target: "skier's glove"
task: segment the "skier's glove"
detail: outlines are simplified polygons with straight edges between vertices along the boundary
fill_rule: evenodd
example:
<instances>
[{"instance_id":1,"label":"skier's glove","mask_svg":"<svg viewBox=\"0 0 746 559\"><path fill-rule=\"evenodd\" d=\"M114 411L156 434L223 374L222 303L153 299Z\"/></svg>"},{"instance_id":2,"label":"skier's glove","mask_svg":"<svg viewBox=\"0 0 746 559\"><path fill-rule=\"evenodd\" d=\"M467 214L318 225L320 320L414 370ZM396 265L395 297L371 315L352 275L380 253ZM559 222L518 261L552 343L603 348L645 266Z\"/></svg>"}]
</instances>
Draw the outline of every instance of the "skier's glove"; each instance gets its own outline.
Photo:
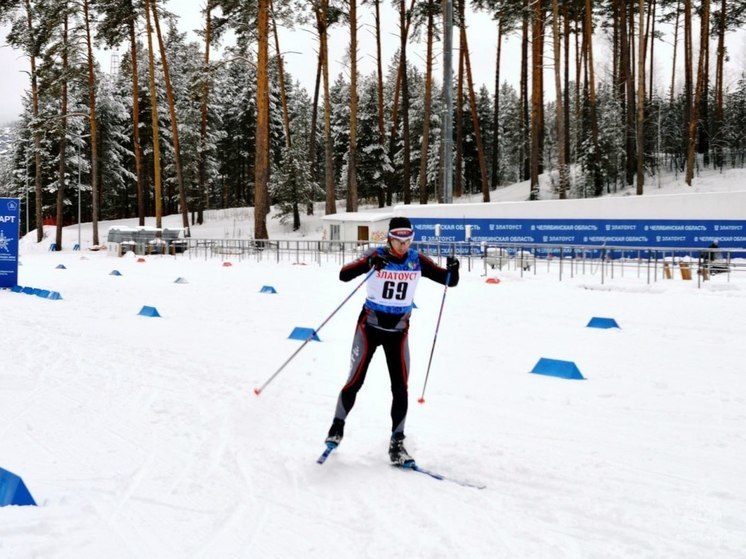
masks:
<instances>
[{"instance_id":1,"label":"skier's glove","mask_svg":"<svg viewBox=\"0 0 746 559\"><path fill-rule=\"evenodd\" d=\"M447 271L452 274L458 272L460 264L458 259L454 257L450 256L447 257L446 266Z\"/></svg>"},{"instance_id":2,"label":"skier's glove","mask_svg":"<svg viewBox=\"0 0 746 559\"><path fill-rule=\"evenodd\" d=\"M380 270L385 267L388 262L387 258L375 251L368 259L369 269L375 268L376 270Z\"/></svg>"}]
</instances>

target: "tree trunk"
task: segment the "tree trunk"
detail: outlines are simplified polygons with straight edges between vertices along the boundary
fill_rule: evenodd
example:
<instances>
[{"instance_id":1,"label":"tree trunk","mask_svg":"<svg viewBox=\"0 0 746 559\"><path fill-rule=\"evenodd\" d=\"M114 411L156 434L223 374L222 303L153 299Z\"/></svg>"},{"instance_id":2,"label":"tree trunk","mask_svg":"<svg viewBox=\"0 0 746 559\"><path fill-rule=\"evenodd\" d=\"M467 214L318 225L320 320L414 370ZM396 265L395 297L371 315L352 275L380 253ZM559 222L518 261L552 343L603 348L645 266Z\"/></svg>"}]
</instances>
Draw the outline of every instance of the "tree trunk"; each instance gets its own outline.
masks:
<instances>
[{"instance_id":1,"label":"tree trunk","mask_svg":"<svg viewBox=\"0 0 746 559\"><path fill-rule=\"evenodd\" d=\"M425 94L424 105L423 126L422 141L420 157L419 184L419 199L421 204L427 204L428 200L427 181L428 155L429 149L431 105L432 85L432 62L433 40L433 30L434 26L433 17L433 8L432 1L428 0L426 63Z\"/></svg>"},{"instance_id":2,"label":"tree trunk","mask_svg":"<svg viewBox=\"0 0 746 559\"><path fill-rule=\"evenodd\" d=\"M531 113L530 192L529 200L538 200L540 195L539 173L541 156L540 150L541 114L542 93L540 76L543 71L540 51L542 42L540 36L543 32L541 12L541 2L535 2L533 7L532 28L532 80Z\"/></svg>"},{"instance_id":3,"label":"tree trunk","mask_svg":"<svg viewBox=\"0 0 746 559\"><path fill-rule=\"evenodd\" d=\"M672 68L676 69L679 26L680 12L680 0L677 0L676 11L676 16L674 26L673 46L672 44L673 51ZM673 105L674 99L675 83L676 71L671 71L671 84L670 89L669 104Z\"/></svg>"},{"instance_id":4,"label":"tree trunk","mask_svg":"<svg viewBox=\"0 0 746 559\"><path fill-rule=\"evenodd\" d=\"M537 106L538 110L538 117L537 121L538 129L538 136L539 174L544 174L544 156L545 134L544 101L544 47L545 25L545 12L543 2L537 3L537 10L539 19L540 33L538 37L539 42L538 51L538 66L542 69L537 78L539 82L538 90L540 94L540 99Z\"/></svg>"},{"instance_id":5,"label":"tree trunk","mask_svg":"<svg viewBox=\"0 0 746 559\"><path fill-rule=\"evenodd\" d=\"M471 114L477 147L478 164L480 169L481 187L483 198L483 202L490 202L489 186L486 163L485 152L481 134L476 102L476 98L472 76L469 52L464 21L462 19L461 33L463 37L463 42L465 66L468 86Z\"/></svg>"},{"instance_id":6,"label":"tree trunk","mask_svg":"<svg viewBox=\"0 0 746 559\"><path fill-rule=\"evenodd\" d=\"M280 91L280 97L283 114L283 121L285 140L285 147L290 157L294 157L289 153L292 146L292 140L289 121L289 111L287 99L284 70L284 63L282 54L280 47L279 39L273 7L272 0L270 0L270 9L272 17L272 27L278 67L278 76ZM294 186L292 199L293 217L293 230L296 231L301 227L299 207L298 204L297 190ZM296 184L294 177L293 184Z\"/></svg>"},{"instance_id":7,"label":"tree trunk","mask_svg":"<svg viewBox=\"0 0 746 559\"><path fill-rule=\"evenodd\" d=\"M694 101L691 110L691 119L689 123L686 175L686 185L691 186L693 178L694 172L696 148L697 129L699 125L700 107L703 95L705 82L706 62L709 52L707 46L709 42L709 32L710 4L709 0L703 0L702 5L702 12L700 28L700 51L699 55L697 79Z\"/></svg>"},{"instance_id":8,"label":"tree trunk","mask_svg":"<svg viewBox=\"0 0 746 559\"><path fill-rule=\"evenodd\" d=\"M403 72L402 60L400 55L399 66L397 70L397 75L394 92L394 96L392 106L392 125L390 137L390 140L395 138L398 119L398 114L400 102L401 88ZM407 41L409 30L409 23L407 22L404 34L404 41ZM414 6L415 0L411 0L410 9L410 13Z\"/></svg>"},{"instance_id":9,"label":"tree trunk","mask_svg":"<svg viewBox=\"0 0 746 559\"><path fill-rule=\"evenodd\" d=\"M500 98L500 72L502 39L502 19L500 19L497 26L497 37L495 75L494 98L492 132L492 137L493 147L491 157L491 185L493 189L500 185L500 180L499 143L500 139L499 128Z\"/></svg>"},{"instance_id":10,"label":"tree trunk","mask_svg":"<svg viewBox=\"0 0 746 559\"><path fill-rule=\"evenodd\" d=\"M317 132L318 102L319 98L321 77L323 65L320 48L317 60L317 67L314 92L311 118L311 122L309 144L309 157L311 169L310 170L312 179L317 182L319 178L318 171L316 151L317 145ZM314 207L313 200L310 200L306 209L306 215L314 215Z\"/></svg>"},{"instance_id":11,"label":"tree trunk","mask_svg":"<svg viewBox=\"0 0 746 559\"><path fill-rule=\"evenodd\" d=\"M33 131L34 141L35 179L35 216L37 239L38 244L44 239L43 230L43 205L41 145L42 136L41 131L36 123ZM38 48L36 46L36 37L34 32L32 12L30 0L24 0L26 10L27 28L30 39L29 55L31 70L32 113L34 122L38 119L39 113L39 102L38 79L36 64L36 56Z\"/></svg>"},{"instance_id":12,"label":"tree trunk","mask_svg":"<svg viewBox=\"0 0 746 559\"><path fill-rule=\"evenodd\" d=\"M586 7L584 33L585 48L588 70L590 121L593 150L592 163L593 161L593 172L594 192L596 196L600 195L602 191L602 179L600 175L599 163L598 124L596 111L595 77L593 56L592 37L592 4L591 0L586 0Z\"/></svg>"},{"instance_id":13,"label":"tree trunk","mask_svg":"<svg viewBox=\"0 0 746 559\"><path fill-rule=\"evenodd\" d=\"M287 100L284 70L284 62L280 46L276 23L274 15L272 0L269 0L270 11L271 15L273 36L278 67L278 78L280 90L280 97L283 114L283 127L285 138L285 146L288 150L292 145L292 140L290 131L289 116L289 112Z\"/></svg>"},{"instance_id":14,"label":"tree trunk","mask_svg":"<svg viewBox=\"0 0 746 559\"><path fill-rule=\"evenodd\" d=\"M58 184L56 210L56 227L55 250L62 251L62 231L64 223L65 177L67 137L66 139L68 108L68 76L69 72L68 57L68 34L69 16L65 14L62 23L63 27L61 61L62 66L59 129L59 151L58 174ZM67 5L63 8L67 11Z\"/></svg>"},{"instance_id":15,"label":"tree trunk","mask_svg":"<svg viewBox=\"0 0 746 559\"><path fill-rule=\"evenodd\" d=\"M166 91L171 124L173 148L174 152L174 160L179 198L180 207L180 212L182 216L182 226L186 232L186 236L190 236L189 231L188 205L184 183L181 156L177 116L175 108L175 103L166 52L160 28L159 20L155 4L154 2L151 5L159 47Z\"/></svg>"},{"instance_id":16,"label":"tree trunk","mask_svg":"<svg viewBox=\"0 0 746 559\"><path fill-rule=\"evenodd\" d=\"M636 191L636 195L642 195L644 188L644 115L645 93L645 54L647 50L646 45L646 32L644 31L645 21L645 4L644 0L639 0L638 5L639 28L638 31L638 80L637 103L636 134L636 152L637 156Z\"/></svg>"},{"instance_id":17,"label":"tree trunk","mask_svg":"<svg viewBox=\"0 0 746 559\"><path fill-rule=\"evenodd\" d=\"M83 5L86 37L89 98L90 111L89 118L91 149L91 167L92 231L92 243L95 247L100 244L98 226L100 202L101 198L99 186L98 165L98 137L96 103L96 85L94 69L95 65L90 27L89 0L84 0Z\"/></svg>"},{"instance_id":18,"label":"tree trunk","mask_svg":"<svg viewBox=\"0 0 746 559\"><path fill-rule=\"evenodd\" d=\"M562 91L561 68L561 54L559 30L559 15L558 0L552 0L552 12L553 16L552 20L554 59L554 72L556 104L556 120L558 152L559 194L559 199L565 199L566 195L568 179L566 154L564 138L565 136L564 101Z\"/></svg>"},{"instance_id":19,"label":"tree trunk","mask_svg":"<svg viewBox=\"0 0 746 559\"><path fill-rule=\"evenodd\" d=\"M204 220L204 210L210 207L210 188L207 179L206 170L207 137L210 83L210 50L212 42L212 18L213 0L207 0L205 11L205 49L203 61L200 118L200 138L198 155L198 194L195 198L203 200L198 205L197 223L202 224Z\"/></svg>"},{"instance_id":20,"label":"tree trunk","mask_svg":"<svg viewBox=\"0 0 746 559\"><path fill-rule=\"evenodd\" d=\"M724 42L726 26L726 0L721 0L721 4L720 17L718 23L718 39L716 68L715 101L713 138L715 139L714 155L715 157L714 166L722 169L723 163L722 149L723 143L720 137L723 124L723 78L725 51Z\"/></svg>"},{"instance_id":21,"label":"tree trunk","mask_svg":"<svg viewBox=\"0 0 746 559\"><path fill-rule=\"evenodd\" d=\"M139 89L138 68L137 43L134 18L129 21L130 51L132 70L132 108L133 130L133 146L135 165L138 223L141 227L145 225L145 195L143 179L142 151L139 130Z\"/></svg>"},{"instance_id":22,"label":"tree trunk","mask_svg":"<svg viewBox=\"0 0 746 559\"><path fill-rule=\"evenodd\" d=\"M394 91L394 95L392 105L391 131L387 142L389 149L390 160L394 162L394 156L397 133L398 117L403 71L402 60L400 55L399 64ZM393 181L390 181L385 194L386 198L386 205L391 205L393 200L393 190L392 185ZM405 38L408 37L409 27L408 22L404 34ZM411 0L410 11L413 9L415 0Z\"/></svg>"},{"instance_id":23,"label":"tree trunk","mask_svg":"<svg viewBox=\"0 0 746 559\"><path fill-rule=\"evenodd\" d=\"M457 72L457 80L455 112L456 138L456 149L454 165L454 174L453 197L458 198L463 195L463 155L464 137L463 128L464 80L464 55L465 51L461 35L459 35L459 62ZM459 4L459 15L461 8L461 1Z\"/></svg>"},{"instance_id":24,"label":"tree trunk","mask_svg":"<svg viewBox=\"0 0 746 559\"><path fill-rule=\"evenodd\" d=\"M336 201L334 185L334 173L332 147L331 122L331 106L329 86L328 58L327 35L328 9L328 0L322 0L320 8L317 12L317 24L319 31L320 49L320 53L322 64L322 71L324 94L324 113L325 139L324 143L325 151L325 179L326 205L325 209L326 215L336 214Z\"/></svg>"},{"instance_id":25,"label":"tree trunk","mask_svg":"<svg viewBox=\"0 0 746 559\"><path fill-rule=\"evenodd\" d=\"M564 107L564 136L562 140L565 145L565 162L569 164L571 157L570 126L570 96L569 92L570 84L570 60L569 56L570 48L570 20L569 11L566 4L563 3L562 14L563 12L564 34L564 95L563 99ZM570 180L568 172L568 188Z\"/></svg>"},{"instance_id":26,"label":"tree trunk","mask_svg":"<svg viewBox=\"0 0 746 559\"><path fill-rule=\"evenodd\" d=\"M649 89L648 99L652 104L653 96L654 74L654 59L655 31L655 17L657 4L656 0L651 0L650 9L648 12L648 22L646 28L646 43L649 39L650 45L649 76L648 90Z\"/></svg>"},{"instance_id":27,"label":"tree trunk","mask_svg":"<svg viewBox=\"0 0 746 559\"><path fill-rule=\"evenodd\" d=\"M409 117L409 98L408 83L407 60L406 56L407 50L407 35L409 28L409 16L406 10L405 0L400 0L400 61L402 76L401 101L402 122L403 134L402 138L403 144L403 171L402 175L403 189L403 200L404 204L411 204L410 168L410 140Z\"/></svg>"},{"instance_id":28,"label":"tree trunk","mask_svg":"<svg viewBox=\"0 0 746 559\"><path fill-rule=\"evenodd\" d=\"M702 154L703 158L703 165L706 169L710 164L710 143L711 131L709 127L711 121L710 116L709 96L710 86L710 74L709 70L710 64L710 58L709 54L710 50L709 37L710 33L708 30L708 41L705 47L707 50L707 56L705 57L703 77L703 89L701 94L700 113L700 118L701 124L698 128L697 146L696 148L698 153Z\"/></svg>"},{"instance_id":29,"label":"tree trunk","mask_svg":"<svg viewBox=\"0 0 746 559\"><path fill-rule=\"evenodd\" d=\"M691 0L684 0L684 104L684 115L682 131L683 140L684 168L686 167L686 161L688 157L688 144L689 128L691 121L693 70L692 66L693 62L692 43L692 13Z\"/></svg>"},{"instance_id":30,"label":"tree trunk","mask_svg":"<svg viewBox=\"0 0 746 559\"><path fill-rule=\"evenodd\" d=\"M269 90L268 67L269 19L269 0L259 0L258 9L258 29L257 86L257 118L255 148L254 213L254 239L259 240L269 239L266 224L269 172Z\"/></svg>"},{"instance_id":31,"label":"tree trunk","mask_svg":"<svg viewBox=\"0 0 746 559\"><path fill-rule=\"evenodd\" d=\"M162 222L162 197L161 174L158 113L155 80L154 51L152 41L152 29L150 15L150 0L145 0L146 24L148 44L149 82L151 105L151 116L153 140L154 182L155 214L157 228L161 228Z\"/></svg>"},{"instance_id":32,"label":"tree trunk","mask_svg":"<svg viewBox=\"0 0 746 559\"><path fill-rule=\"evenodd\" d=\"M634 81L632 75L630 59L631 45L631 38L629 33L632 28L628 19L633 17L628 13L628 5L622 1L619 8L620 22L619 28L620 34L620 92L623 103L623 108L625 116L625 157L626 161L625 172L625 184L629 185L633 184L636 168L635 162L636 158L635 141ZM602 186L596 183L595 193L596 197L602 193Z\"/></svg>"},{"instance_id":33,"label":"tree trunk","mask_svg":"<svg viewBox=\"0 0 746 559\"><path fill-rule=\"evenodd\" d=\"M575 39L574 43L575 55L575 92L574 115L576 125L573 139L575 154L579 153L581 143L581 139L584 135L585 122L581 115L581 99L584 94L586 81L583 80L584 61L587 54L585 44L584 22L581 21L581 14L576 12L574 19L574 32ZM582 196L585 197L585 189Z\"/></svg>"},{"instance_id":34,"label":"tree trunk","mask_svg":"<svg viewBox=\"0 0 746 559\"><path fill-rule=\"evenodd\" d=\"M380 0L374 0L375 10L375 21L377 80L378 123L379 139L381 146L384 147L386 141L384 117L383 65L381 49L381 35L380 4ZM385 204L385 186L378 191L378 202L379 208L383 208Z\"/></svg>"},{"instance_id":35,"label":"tree trunk","mask_svg":"<svg viewBox=\"0 0 746 559\"><path fill-rule=\"evenodd\" d=\"M348 163L347 167L348 171L347 184L347 212L356 212L358 207L357 178L357 117L358 105L357 82L357 0L349 0L350 38L350 127Z\"/></svg>"},{"instance_id":36,"label":"tree trunk","mask_svg":"<svg viewBox=\"0 0 746 559\"><path fill-rule=\"evenodd\" d=\"M528 55L529 33L529 9L530 5L529 0L523 0L522 25L521 54L520 102L521 136L521 160L522 164L519 176L521 181L529 179L531 175L530 164L530 154L531 150L530 145L529 118L528 83Z\"/></svg>"}]
</instances>

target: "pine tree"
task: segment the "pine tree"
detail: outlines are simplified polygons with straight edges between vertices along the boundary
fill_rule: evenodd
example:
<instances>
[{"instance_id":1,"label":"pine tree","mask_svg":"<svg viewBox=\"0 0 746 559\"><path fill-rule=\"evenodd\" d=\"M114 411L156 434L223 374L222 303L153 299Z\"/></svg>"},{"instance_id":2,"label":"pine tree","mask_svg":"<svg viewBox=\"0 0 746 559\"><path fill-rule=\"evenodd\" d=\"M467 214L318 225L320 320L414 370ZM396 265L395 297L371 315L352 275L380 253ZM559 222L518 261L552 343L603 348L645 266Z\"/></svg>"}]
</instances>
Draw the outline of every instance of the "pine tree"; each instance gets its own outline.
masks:
<instances>
[{"instance_id":1,"label":"pine tree","mask_svg":"<svg viewBox=\"0 0 746 559\"><path fill-rule=\"evenodd\" d=\"M371 75L361 80L358 119L358 138L359 146L357 170L358 174L358 195L361 202L373 204L383 197L386 188L385 177L393 171L388 159L388 152L381 143L381 137L378 122L378 99L376 87L377 79L375 75Z\"/></svg>"}]
</instances>

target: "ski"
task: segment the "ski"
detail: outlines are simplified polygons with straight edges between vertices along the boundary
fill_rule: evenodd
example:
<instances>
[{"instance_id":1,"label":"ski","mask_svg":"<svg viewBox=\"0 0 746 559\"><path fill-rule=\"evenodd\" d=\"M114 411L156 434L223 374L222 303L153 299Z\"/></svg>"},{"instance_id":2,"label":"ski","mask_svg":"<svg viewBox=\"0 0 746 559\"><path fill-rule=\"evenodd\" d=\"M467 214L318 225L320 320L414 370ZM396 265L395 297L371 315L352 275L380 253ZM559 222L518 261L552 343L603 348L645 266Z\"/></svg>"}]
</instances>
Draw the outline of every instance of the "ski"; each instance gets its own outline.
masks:
<instances>
[{"instance_id":1,"label":"ski","mask_svg":"<svg viewBox=\"0 0 746 559\"><path fill-rule=\"evenodd\" d=\"M414 462L402 465L396 464L391 464L395 467L405 470L410 470L427 475L437 480L451 482L465 487L469 487L477 489L482 489L486 488L486 484L477 483L465 480L446 476L431 470L419 466Z\"/></svg>"},{"instance_id":2,"label":"ski","mask_svg":"<svg viewBox=\"0 0 746 559\"><path fill-rule=\"evenodd\" d=\"M337 446L336 444L332 443L326 443L327 447L324 451L319 457L316 462L319 464L323 464L332 452Z\"/></svg>"}]
</instances>

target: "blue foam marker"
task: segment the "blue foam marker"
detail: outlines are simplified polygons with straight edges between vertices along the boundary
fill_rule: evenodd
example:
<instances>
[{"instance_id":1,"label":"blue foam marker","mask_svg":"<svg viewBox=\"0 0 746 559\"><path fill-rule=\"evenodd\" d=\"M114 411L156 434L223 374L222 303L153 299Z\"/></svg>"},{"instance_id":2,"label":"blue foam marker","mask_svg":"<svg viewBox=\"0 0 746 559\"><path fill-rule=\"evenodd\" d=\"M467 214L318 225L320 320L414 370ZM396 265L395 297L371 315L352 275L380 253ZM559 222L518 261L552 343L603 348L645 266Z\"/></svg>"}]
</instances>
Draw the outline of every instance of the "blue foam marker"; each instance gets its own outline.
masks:
<instances>
[{"instance_id":1,"label":"blue foam marker","mask_svg":"<svg viewBox=\"0 0 746 559\"><path fill-rule=\"evenodd\" d=\"M23 506L26 505L36 506L36 503L30 493L22 479L18 476L4 469L0 468L0 506L15 505Z\"/></svg>"},{"instance_id":2,"label":"blue foam marker","mask_svg":"<svg viewBox=\"0 0 746 559\"><path fill-rule=\"evenodd\" d=\"M592 317L586 327L606 329L613 328L620 328L617 322L612 318Z\"/></svg>"},{"instance_id":3,"label":"blue foam marker","mask_svg":"<svg viewBox=\"0 0 746 559\"><path fill-rule=\"evenodd\" d=\"M147 317L161 317L161 316L156 308L151 306L143 306L139 313L137 314L139 315Z\"/></svg>"},{"instance_id":4,"label":"blue foam marker","mask_svg":"<svg viewBox=\"0 0 746 559\"><path fill-rule=\"evenodd\" d=\"M314 329L310 328L300 327L295 327L291 333L288 338L291 339L295 339L305 341L309 339L309 338L313 341L321 341L318 336Z\"/></svg>"},{"instance_id":5,"label":"blue foam marker","mask_svg":"<svg viewBox=\"0 0 746 559\"><path fill-rule=\"evenodd\" d=\"M273 286L265 285L261 287L260 292L261 293L266 293L275 294L277 293L276 289Z\"/></svg>"},{"instance_id":6,"label":"blue foam marker","mask_svg":"<svg viewBox=\"0 0 746 559\"><path fill-rule=\"evenodd\" d=\"M574 380L584 380L583 376L574 362L545 358L541 357L530 373Z\"/></svg>"}]
</instances>

